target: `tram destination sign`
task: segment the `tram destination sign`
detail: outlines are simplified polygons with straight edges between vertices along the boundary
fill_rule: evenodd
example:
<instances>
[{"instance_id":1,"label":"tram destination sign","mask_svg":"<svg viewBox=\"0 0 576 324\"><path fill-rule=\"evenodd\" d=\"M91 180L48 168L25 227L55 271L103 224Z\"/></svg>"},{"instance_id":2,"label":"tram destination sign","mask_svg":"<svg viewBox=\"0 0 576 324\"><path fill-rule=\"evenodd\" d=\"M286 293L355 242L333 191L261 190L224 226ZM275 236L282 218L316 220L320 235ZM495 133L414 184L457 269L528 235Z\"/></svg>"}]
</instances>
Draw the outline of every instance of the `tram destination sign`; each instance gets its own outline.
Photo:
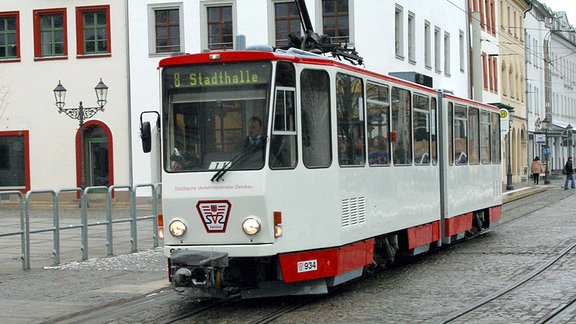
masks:
<instances>
[{"instance_id":1,"label":"tram destination sign","mask_svg":"<svg viewBox=\"0 0 576 324\"><path fill-rule=\"evenodd\" d=\"M169 90L194 88L198 89L205 88L227 86L253 86L265 84L270 82L271 68L271 64L259 62L258 63L228 64L196 65L191 65L167 67L163 70L163 79L164 87Z\"/></svg>"}]
</instances>

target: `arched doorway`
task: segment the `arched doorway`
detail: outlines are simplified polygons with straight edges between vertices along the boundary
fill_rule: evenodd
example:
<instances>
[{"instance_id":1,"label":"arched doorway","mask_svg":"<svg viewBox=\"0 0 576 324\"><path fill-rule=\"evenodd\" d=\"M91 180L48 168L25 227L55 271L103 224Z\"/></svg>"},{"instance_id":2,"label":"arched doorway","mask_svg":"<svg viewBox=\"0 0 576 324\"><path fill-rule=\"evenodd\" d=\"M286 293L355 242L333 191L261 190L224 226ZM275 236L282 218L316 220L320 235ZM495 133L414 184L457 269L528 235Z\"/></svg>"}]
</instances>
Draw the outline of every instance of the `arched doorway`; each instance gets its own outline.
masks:
<instances>
[{"instance_id":1,"label":"arched doorway","mask_svg":"<svg viewBox=\"0 0 576 324\"><path fill-rule=\"evenodd\" d=\"M99 121L88 121L78 131L76 137L77 173L77 183L78 187L82 187L82 165L84 162L84 187L93 186L114 186L113 157L112 135L109 128L103 123ZM83 130L83 135L79 132ZM83 140L83 146L80 144Z\"/></svg>"}]
</instances>

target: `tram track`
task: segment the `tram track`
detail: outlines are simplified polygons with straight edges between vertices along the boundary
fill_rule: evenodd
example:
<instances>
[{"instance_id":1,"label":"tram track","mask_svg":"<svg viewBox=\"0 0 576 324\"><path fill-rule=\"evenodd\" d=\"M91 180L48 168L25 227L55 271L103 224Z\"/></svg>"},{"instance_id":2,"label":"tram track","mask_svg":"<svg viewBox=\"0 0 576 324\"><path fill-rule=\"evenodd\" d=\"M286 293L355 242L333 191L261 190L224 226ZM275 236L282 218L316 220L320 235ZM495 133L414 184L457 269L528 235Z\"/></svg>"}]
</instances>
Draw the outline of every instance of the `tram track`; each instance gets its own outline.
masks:
<instances>
[{"instance_id":1,"label":"tram track","mask_svg":"<svg viewBox=\"0 0 576 324\"><path fill-rule=\"evenodd\" d=\"M552 323L556 323L563 320L565 315L573 314L576 310L576 296L574 296L566 303L562 304L538 321L537 324Z\"/></svg>"},{"instance_id":2,"label":"tram track","mask_svg":"<svg viewBox=\"0 0 576 324\"><path fill-rule=\"evenodd\" d=\"M440 323L450 323L462 318L478 310L501 297L506 295L536 278L550 268L564 257L570 252L576 248L576 243L571 243L554 256L550 258L543 264L517 280L516 280L496 291L482 298L468 307L460 310L443 319ZM540 323L548 323L554 318L559 316L570 307L576 307L576 297L573 297L568 303L560 306L543 318Z\"/></svg>"},{"instance_id":3,"label":"tram track","mask_svg":"<svg viewBox=\"0 0 576 324\"><path fill-rule=\"evenodd\" d=\"M511 201L503 204L502 213L507 215L502 220L501 225L511 222L530 214L551 206L551 199L553 204L559 203L563 200L568 198L572 195L571 191L549 189L532 196L525 197L518 200ZM529 199L530 203L525 202Z\"/></svg>"},{"instance_id":4,"label":"tram track","mask_svg":"<svg viewBox=\"0 0 576 324\"><path fill-rule=\"evenodd\" d=\"M459 320L464 322L475 314L486 313L486 308L502 299L509 298L515 298L511 294L518 290L523 289L531 282L539 279L543 274L565 258L572 252L576 250L576 242L571 242L566 245L558 252L547 259L543 263L521 277L511 282L499 289L470 304L469 306L459 310L449 315L440 321L440 323L451 323ZM500 226L511 226L518 220L544 209L560 203L573 195L571 191L557 190L548 190L530 198L525 198L504 204L502 212L506 214L502 219ZM537 323L556 323L561 318L566 315L572 316L576 311L576 294L567 301L562 302L555 308L540 319ZM518 292L519 296L523 292Z\"/></svg>"},{"instance_id":5,"label":"tram track","mask_svg":"<svg viewBox=\"0 0 576 324\"><path fill-rule=\"evenodd\" d=\"M176 301L179 297L175 292L168 288L163 288L144 295L140 295L130 298L118 300L77 312L69 314L43 322L45 324L60 323L105 322L121 319L127 315L150 309L157 303L167 303Z\"/></svg>"}]
</instances>

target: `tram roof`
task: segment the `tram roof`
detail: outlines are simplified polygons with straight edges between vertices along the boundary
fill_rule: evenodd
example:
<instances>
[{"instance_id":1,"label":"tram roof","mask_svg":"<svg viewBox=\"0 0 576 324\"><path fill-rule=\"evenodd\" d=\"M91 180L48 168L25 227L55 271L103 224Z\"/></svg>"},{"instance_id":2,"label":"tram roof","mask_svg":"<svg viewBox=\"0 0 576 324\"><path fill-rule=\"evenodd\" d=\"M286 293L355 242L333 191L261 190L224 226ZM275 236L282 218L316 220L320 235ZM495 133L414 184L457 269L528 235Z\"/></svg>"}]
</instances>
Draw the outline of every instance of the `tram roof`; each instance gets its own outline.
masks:
<instances>
[{"instance_id":1,"label":"tram roof","mask_svg":"<svg viewBox=\"0 0 576 324\"><path fill-rule=\"evenodd\" d=\"M280 60L289 61L296 63L302 63L306 62L318 65L321 61L325 65L338 65L339 62L327 57L296 49L291 49L286 51L280 50L274 51L252 50L240 50L218 51L214 51L191 54L184 54L162 59L159 63L160 68L176 65L198 64L239 62L258 61L276 61Z\"/></svg>"},{"instance_id":2,"label":"tram roof","mask_svg":"<svg viewBox=\"0 0 576 324\"><path fill-rule=\"evenodd\" d=\"M307 64L325 66L331 66L345 70L352 71L376 78L381 80L385 80L399 84L429 93L436 93L437 90L432 88L392 76L381 74L328 57L297 49L269 51L263 50L238 50L214 51L191 54L183 54L162 59L159 63L159 68L192 64L228 63L235 62L266 61L289 61L295 63ZM471 104L483 106L486 108L497 110L497 107L487 104L445 93L445 97L466 104Z\"/></svg>"}]
</instances>

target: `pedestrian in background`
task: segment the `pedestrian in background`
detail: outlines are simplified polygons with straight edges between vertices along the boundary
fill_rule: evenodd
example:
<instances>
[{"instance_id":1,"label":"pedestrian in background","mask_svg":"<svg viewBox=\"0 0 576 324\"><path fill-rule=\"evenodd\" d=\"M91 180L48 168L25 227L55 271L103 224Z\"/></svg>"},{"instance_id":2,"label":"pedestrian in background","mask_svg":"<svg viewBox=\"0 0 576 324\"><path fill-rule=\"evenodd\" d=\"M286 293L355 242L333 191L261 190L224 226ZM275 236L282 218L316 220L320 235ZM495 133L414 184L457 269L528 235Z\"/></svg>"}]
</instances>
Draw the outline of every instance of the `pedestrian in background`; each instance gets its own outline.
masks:
<instances>
[{"instance_id":1,"label":"pedestrian in background","mask_svg":"<svg viewBox=\"0 0 576 324\"><path fill-rule=\"evenodd\" d=\"M571 183L571 188L574 189L576 188L575 184L574 171L572 162L572 158L570 155L564 167L563 173L566 175L565 185L564 186L564 190L568 190L568 182L570 179Z\"/></svg>"},{"instance_id":2,"label":"pedestrian in background","mask_svg":"<svg viewBox=\"0 0 576 324\"><path fill-rule=\"evenodd\" d=\"M538 156L535 156L531 164L531 172L534 184L539 184L539 179L542 165L541 164Z\"/></svg>"}]
</instances>

